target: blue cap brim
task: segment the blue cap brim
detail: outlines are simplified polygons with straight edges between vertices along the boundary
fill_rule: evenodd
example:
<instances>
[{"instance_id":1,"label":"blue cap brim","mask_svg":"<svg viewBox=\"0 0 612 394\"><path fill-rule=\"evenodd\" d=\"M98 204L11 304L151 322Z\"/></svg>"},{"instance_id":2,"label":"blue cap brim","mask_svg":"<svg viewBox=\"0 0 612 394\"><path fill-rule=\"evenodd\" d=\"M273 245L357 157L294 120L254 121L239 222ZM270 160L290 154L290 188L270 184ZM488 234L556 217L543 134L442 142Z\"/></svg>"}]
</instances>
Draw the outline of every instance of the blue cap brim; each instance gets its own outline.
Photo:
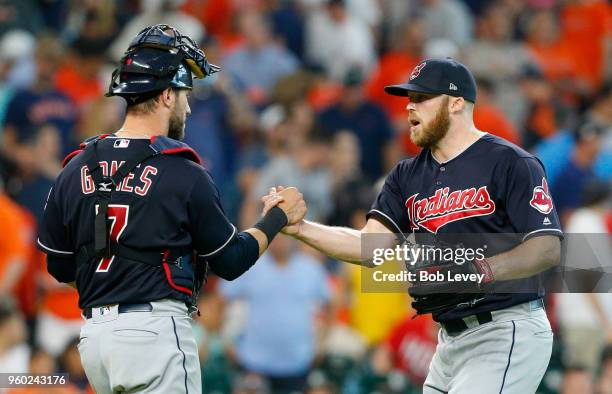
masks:
<instances>
[{"instance_id":1,"label":"blue cap brim","mask_svg":"<svg viewBox=\"0 0 612 394\"><path fill-rule=\"evenodd\" d=\"M404 84L392 85L384 87L384 91L388 94L398 96L406 97L408 92L413 92L431 94L440 94L440 92L434 91L418 85L409 83Z\"/></svg>"}]
</instances>

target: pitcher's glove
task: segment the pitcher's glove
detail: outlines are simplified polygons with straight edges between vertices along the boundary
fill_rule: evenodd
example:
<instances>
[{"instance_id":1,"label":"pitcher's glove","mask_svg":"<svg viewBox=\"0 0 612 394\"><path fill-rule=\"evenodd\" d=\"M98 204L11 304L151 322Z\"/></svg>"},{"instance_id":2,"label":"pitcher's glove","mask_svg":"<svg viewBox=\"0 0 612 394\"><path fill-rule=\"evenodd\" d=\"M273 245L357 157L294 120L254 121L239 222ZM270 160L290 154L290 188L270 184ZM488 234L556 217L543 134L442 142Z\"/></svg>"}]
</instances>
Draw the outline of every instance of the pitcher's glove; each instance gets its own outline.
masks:
<instances>
[{"instance_id":1,"label":"pitcher's glove","mask_svg":"<svg viewBox=\"0 0 612 394\"><path fill-rule=\"evenodd\" d=\"M413 280L408 290L409 294L413 299L412 306L418 314L436 313L447 310L458 304L472 300L476 294L482 293L483 286L494 281L492 270L486 259L473 259L460 264L450 261L419 262L406 266Z\"/></svg>"}]
</instances>

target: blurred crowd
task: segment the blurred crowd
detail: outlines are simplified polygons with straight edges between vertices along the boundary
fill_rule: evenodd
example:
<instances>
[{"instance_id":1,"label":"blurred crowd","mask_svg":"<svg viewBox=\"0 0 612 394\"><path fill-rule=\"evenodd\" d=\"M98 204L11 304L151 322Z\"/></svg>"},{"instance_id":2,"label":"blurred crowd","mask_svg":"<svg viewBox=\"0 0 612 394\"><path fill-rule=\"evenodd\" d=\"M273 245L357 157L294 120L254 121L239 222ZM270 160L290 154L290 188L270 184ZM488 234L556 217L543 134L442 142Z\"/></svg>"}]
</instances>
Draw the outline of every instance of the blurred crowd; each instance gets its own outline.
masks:
<instances>
[{"instance_id":1,"label":"blurred crowd","mask_svg":"<svg viewBox=\"0 0 612 394\"><path fill-rule=\"evenodd\" d=\"M271 185L297 185L309 205L308 218L331 224L360 228L385 174L401 159L419 153L409 138L406 101L384 94L384 85L404 82L422 58L451 56L465 63L474 73L479 87L475 113L476 127L507 139L540 157L546 168L551 192L566 232L610 234L612 230L611 199L612 161L612 5L600 0L0 0L0 221L3 227L0 238L0 372L70 373L69 387L14 391L0 389L0 393L91 393L78 357L78 336L82 321L75 291L57 282L46 273L44 257L36 248L36 231L50 187L61 168L62 158L88 136L117 130L125 107L121 98L104 98L113 68L134 35L148 24L170 23L198 41L211 62L221 65L223 72L195 82L185 139L202 157L218 185L226 214L243 229L255 221L261 209L260 199ZM307 393L418 393L436 346L437 325L427 317L414 318L407 295L362 293L361 268L327 259L281 235L261 259L246 275L230 283L210 277L198 304L202 312L192 325L200 351L205 393L290 393L304 386ZM553 357L539 393L612 393L612 299L609 294L548 294L546 307L556 335Z\"/></svg>"}]
</instances>

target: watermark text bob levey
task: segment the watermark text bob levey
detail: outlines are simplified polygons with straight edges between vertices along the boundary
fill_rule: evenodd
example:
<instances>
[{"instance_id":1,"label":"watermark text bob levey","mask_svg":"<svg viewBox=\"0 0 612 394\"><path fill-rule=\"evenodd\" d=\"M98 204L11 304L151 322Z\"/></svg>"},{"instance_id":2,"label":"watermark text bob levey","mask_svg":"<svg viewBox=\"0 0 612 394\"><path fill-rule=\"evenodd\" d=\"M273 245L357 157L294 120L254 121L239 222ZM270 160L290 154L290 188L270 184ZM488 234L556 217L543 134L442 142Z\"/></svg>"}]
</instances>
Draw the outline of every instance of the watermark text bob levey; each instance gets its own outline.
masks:
<instances>
[{"instance_id":1,"label":"watermark text bob levey","mask_svg":"<svg viewBox=\"0 0 612 394\"><path fill-rule=\"evenodd\" d=\"M485 258L484 254L485 248L440 247L425 245L410 245L405 244L398 245L393 248L375 248L372 252L372 261L374 265L378 267L387 261L393 261L397 262L402 261L407 265L424 264L431 262L440 262L444 261L453 264L461 265L468 261ZM432 272L422 271L416 272L402 271L395 273L386 273L380 270L376 270L372 272L372 279L377 282L403 282L424 281L434 282L437 281L468 281L481 283L483 279L484 275L474 274L453 274L449 272Z\"/></svg>"}]
</instances>

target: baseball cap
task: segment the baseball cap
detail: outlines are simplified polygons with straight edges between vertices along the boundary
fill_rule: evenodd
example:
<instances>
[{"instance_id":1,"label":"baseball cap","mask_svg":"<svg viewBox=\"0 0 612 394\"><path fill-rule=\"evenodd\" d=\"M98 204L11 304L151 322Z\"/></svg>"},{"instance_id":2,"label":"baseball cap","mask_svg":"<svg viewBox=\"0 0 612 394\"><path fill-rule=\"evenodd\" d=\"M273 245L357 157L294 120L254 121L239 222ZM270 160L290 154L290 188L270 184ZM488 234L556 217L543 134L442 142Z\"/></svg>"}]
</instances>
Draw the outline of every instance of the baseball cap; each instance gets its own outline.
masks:
<instances>
[{"instance_id":1,"label":"baseball cap","mask_svg":"<svg viewBox=\"0 0 612 394\"><path fill-rule=\"evenodd\" d=\"M386 86L384 89L386 93L398 96L407 96L407 92L414 92L430 94L445 94L457 97L462 97L472 102L476 102L476 83L474 77L466 66L451 58L437 59L432 58L424 60L415 67L410 76L408 82L402 84Z\"/></svg>"}]
</instances>

